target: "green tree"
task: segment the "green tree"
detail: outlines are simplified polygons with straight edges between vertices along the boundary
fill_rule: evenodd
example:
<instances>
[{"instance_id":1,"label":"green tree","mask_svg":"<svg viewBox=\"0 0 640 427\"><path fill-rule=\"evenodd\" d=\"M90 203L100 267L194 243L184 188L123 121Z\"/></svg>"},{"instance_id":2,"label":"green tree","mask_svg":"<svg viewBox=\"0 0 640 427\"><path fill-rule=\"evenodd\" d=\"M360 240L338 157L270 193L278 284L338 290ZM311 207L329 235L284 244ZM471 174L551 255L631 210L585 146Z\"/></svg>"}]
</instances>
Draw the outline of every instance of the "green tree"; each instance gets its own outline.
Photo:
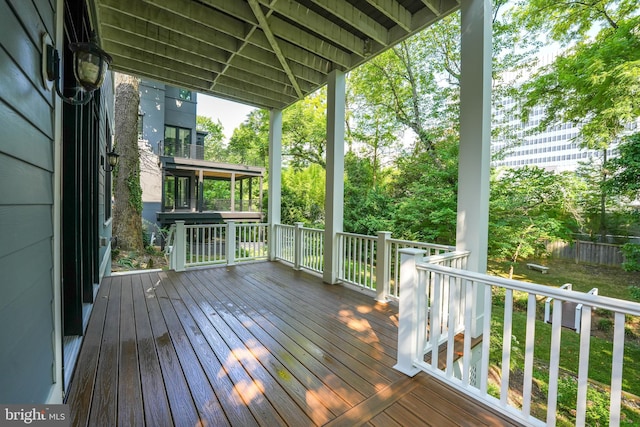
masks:
<instances>
[{"instance_id":1,"label":"green tree","mask_svg":"<svg viewBox=\"0 0 640 427\"><path fill-rule=\"evenodd\" d=\"M376 174L374 167L367 157L359 157L350 150L345 156L344 218L344 229L348 232L375 236L378 231L392 231L392 220L395 209L395 203L386 190L386 185L381 178L380 173Z\"/></svg>"},{"instance_id":2,"label":"green tree","mask_svg":"<svg viewBox=\"0 0 640 427\"><path fill-rule=\"evenodd\" d=\"M326 147L326 89L322 89L293 104L283 111L283 155L288 156L293 167L297 169L301 169L315 163L325 169L326 165L325 155Z\"/></svg>"},{"instance_id":3,"label":"green tree","mask_svg":"<svg viewBox=\"0 0 640 427\"><path fill-rule=\"evenodd\" d=\"M573 198L566 195L565 177L536 167L525 167L518 169L509 169L493 174L491 182L490 216L489 227L489 256L495 259L510 261L509 278L513 273L513 266L520 258L524 258L545 252L545 240L566 239L570 234L569 222L571 209L564 205Z\"/></svg>"},{"instance_id":4,"label":"green tree","mask_svg":"<svg viewBox=\"0 0 640 427\"><path fill-rule=\"evenodd\" d=\"M575 40L576 44L557 57L553 63L540 69L523 87L525 99L522 118L526 121L532 108L542 106L545 110L545 117L539 125L539 129L545 129L552 125L565 122L581 124L581 144L589 148L606 149L621 133L626 125L640 116L640 20L638 2L630 1L558 2L551 0L536 0L524 4L518 15L527 27L537 31L547 31L552 38L566 44ZM592 40L588 34L598 24L605 25Z\"/></svg>"},{"instance_id":5,"label":"green tree","mask_svg":"<svg viewBox=\"0 0 640 427\"><path fill-rule=\"evenodd\" d=\"M393 220L393 231L396 236L407 239L447 244L455 243L457 206L458 158L458 137L453 131L449 137L438 141L432 153L426 150L408 153L398 159L395 165L396 170L393 176L390 191L396 205Z\"/></svg>"},{"instance_id":6,"label":"green tree","mask_svg":"<svg viewBox=\"0 0 640 427\"><path fill-rule=\"evenodd\" d=\"M266 165L268 161L268 147L269 113L267 110L260 109L250 112L245 121L235 129L229 142L227 149L227 153L229 162L240 164L261 165Z\"/></svg>"},{"instance_id":7,"label":"green tree","mask_svg":"<svg viewBox=\"0 0 640 427\"><path fill-rule=\"evenodd\" d=\"M214 122L211 118L203 116L196 116L196 129L199 131L203 131L207 132L204 141L204 160L215 161L226 161L226 151L224 145L224 140L223 127L221 121Z\"/></svg>"},{"instance_id":8,"label":"green tree","mask_svg":"<svg viewBox=\"0 0 640 427\"><path fill-rule=\"evenodd\" d=\"M296 222L302 222L307 226L320 228L324 228L325 173L323 168L319 165L314 164L302 169L297 169L290 167L283 170L282 177L282 188L281 219L283 224L292 224Z\"/></svg>"},{"instance_id":9,"label":"green tree","mask_svg":"<svg viewBox=\"0 0 640 427\"><path fill-rule=\"evenodd\" d=\"M606 185L606 189L615 194L627 197L631 200L637 200L640 196L640 133L636 133L625 138L622 143L618 146L618 156L608 161L606 166L611 176Z\"/></svg>"}]
</instances>

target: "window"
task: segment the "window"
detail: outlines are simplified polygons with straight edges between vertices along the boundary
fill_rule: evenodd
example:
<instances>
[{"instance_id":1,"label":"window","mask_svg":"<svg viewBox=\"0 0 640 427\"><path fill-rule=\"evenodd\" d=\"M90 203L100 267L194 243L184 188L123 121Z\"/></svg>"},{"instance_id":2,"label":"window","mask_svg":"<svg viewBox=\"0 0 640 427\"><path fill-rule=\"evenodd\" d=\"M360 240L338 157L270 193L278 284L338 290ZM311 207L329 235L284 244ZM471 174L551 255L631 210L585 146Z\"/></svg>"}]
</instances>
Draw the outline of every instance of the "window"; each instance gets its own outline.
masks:
<instances>
[{"instance_id":1,"label":"window","mask_svg":"<svg viewBox=\"0 0 640 427\"><path fill-rule=\"evenodd\" d=\"M191 129L183 128L172 126L165 126L164 150L163 155L168 156L174 156L178 157L189 158L191 139Z\"/></svg>"},{"instance_id":2,"label":"window","mask_svg":"<svg viewBox=\"0 0 640 427\"><path fill-rule=\"evenodd\" d=\"M164 209L186 209L190 208L190 178L181 176L166 176L164 184Z\"/></svg>"},{"instance_id":3,"label":"window","mask_svg":"<svg viewBox=\"0 0 640 427\"><path fill-rule=\"evenodd\" d=\"M183 89L180 89L179 92L179 98L183 100L191 101L192 95L191 91Z\"/></svg>"}]
</instances>

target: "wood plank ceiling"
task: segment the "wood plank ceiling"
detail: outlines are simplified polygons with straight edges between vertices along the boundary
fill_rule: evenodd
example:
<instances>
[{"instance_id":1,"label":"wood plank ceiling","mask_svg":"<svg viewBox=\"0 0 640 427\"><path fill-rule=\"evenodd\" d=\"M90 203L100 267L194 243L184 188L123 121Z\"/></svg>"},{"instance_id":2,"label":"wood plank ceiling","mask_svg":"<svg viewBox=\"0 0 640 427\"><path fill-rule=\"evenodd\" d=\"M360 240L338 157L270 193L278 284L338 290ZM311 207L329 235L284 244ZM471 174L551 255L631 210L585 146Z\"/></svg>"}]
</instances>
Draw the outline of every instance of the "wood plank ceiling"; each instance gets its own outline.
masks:
<instances>
[{"instance_id":1,"label":"wood plank ceiling","mask_svg":"<svg viewBox=\"0 0 640 427\"><path fill-rule=\"evenodd\" d=\"M266 108L284 108L326 84L328 75L334 68L346 72L459 8L459 0L93 0L97 33L103 49L113 56L112 69L254 106Z\"/></svg>"}]
</instances>

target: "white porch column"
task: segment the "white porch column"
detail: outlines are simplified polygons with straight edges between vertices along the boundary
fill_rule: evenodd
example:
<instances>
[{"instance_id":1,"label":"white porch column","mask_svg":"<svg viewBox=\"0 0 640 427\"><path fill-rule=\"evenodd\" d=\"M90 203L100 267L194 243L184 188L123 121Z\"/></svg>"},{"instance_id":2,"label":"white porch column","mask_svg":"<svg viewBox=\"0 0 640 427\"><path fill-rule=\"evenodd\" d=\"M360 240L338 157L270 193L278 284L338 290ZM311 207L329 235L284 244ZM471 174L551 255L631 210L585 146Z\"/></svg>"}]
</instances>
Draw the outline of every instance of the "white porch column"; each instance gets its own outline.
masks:
<instances>
[{"instance_id":1,"label":"white porch column","mask_svg":"<svg viewBox=\"0 0 640 427\"><path fill-rule=\"evenodd\" d=\"M491 108L491 16L492 6L490 0L461 0L461 75L459 176L456 250L471 250L467 266L469 270L485 273L487 260L490 154Z\"/></svg>"},{"instance_id":2,"label":"white porch column","mask_svg":"<svg viewBox=\"0 0 640 427\"><path fill-rule=\"evenodd\" d=\"M282 110L272 109L270 113L269 138L269 153L268 196L268 215L267 222L269 225L269 259L273 261L276 257L275 232L275 225L281 223L281 197L282 141Z\"/></svg>"},{"instance_id":3,"label":"white porch column","mask_svg":"<svg viewBox=\"0 0 640 427\"><path fill-rule=\"evenodd\" d=\"M236 181L236 177L235 173L231 173L230 187L230 194L231 202L230 211L233 212L235 211L235 193Z\"/></svg>"},{"instance_id":4,"label":"white porch column","mask_svg":"<svg viewBox=\"0 0 640 427\"><path fill-rule=\"evenodd\" d=\"M324 243L324 262L323 281L332 284L337 283L338 271L338 261L339 257L337 239L337 233L343 231L344 157L345 109L345 73L334 69L328 76L327 101L327 139L326 162L325 228Z\"/></svg>"},{"instance_id":5,"label":"white porch column","mask_svg":"<svg viewBox=\"0 0 640 427\"><path fill-rule=\"evenodd\" d=\"M461 61L460 138L457 231L456 246L457 250L470 250L470 256L467 263L467 269L481 273L486 273L487 259L489 196L490 153L491 103L491 62L492 58L491 31L492 2L488 0L461 0ZM474 337L481 333L484 314L483 286L476 286L474 290L474 321L472 334Z\"/></svg>"}]
</instances>

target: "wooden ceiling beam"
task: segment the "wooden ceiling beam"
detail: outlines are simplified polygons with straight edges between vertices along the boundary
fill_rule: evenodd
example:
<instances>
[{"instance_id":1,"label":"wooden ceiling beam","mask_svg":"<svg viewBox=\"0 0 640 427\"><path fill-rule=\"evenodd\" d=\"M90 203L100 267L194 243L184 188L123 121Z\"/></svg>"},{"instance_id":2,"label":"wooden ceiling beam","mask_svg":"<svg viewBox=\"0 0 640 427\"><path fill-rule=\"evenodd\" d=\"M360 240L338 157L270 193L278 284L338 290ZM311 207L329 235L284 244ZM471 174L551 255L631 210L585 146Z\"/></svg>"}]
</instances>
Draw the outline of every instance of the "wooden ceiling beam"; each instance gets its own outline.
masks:
<instances>
[{"instance_id":1,"label":"wooden ceiling beam","mask_svg":"<svg viewBox=\"0 0 640 427\"><path fill-rule=\"evenodd\" d=\"M386 28L354 6L347 2L339 0L310 0L315 4L323 8L368 37L381 45L386 45L388 41L388 32Z\"/></svg>"},{"instance_id":2,"label":"wooden ceiling beam","mask_svg":"<svg viewBox=\"0 0 640 427\"><path fill-rule=\"evenodd\" d=\"M275 3L270 0L259 0L262 5L284 16L309 30L313 33L321 36L323 39L328 40L354 54L364 57L365 55L364 40L308 8L293 0L277 0ZM274 24L273 28L278 28Z\"/></svg>"},{"instance_id":3,"label":"wooden ceiling beam","mask_svg":"<svg viewBox=\"0 0 640 427\"><path fill-rule=\"evenodd\" d=\"M270 44L273 51L278 59L296 92L299 98L303 98L303 94L297 81L296 77L292 72L286 57L283 54L277 41L270 28L266 17L257 1L258 0L247 0L258 21L262 30Z\"/></svg>"},{"instance_id":4,"label":"wooden ceiling beam","mask_svg":"<svg viewBox=\"0 0 640 427\"><path fill-rule=\"evenodd\" d=\"M408 33L411 29L411 13L395 0L367 0L368 3L380 12L393 21L403 30Z\"/></svg>"}]
</instances>

